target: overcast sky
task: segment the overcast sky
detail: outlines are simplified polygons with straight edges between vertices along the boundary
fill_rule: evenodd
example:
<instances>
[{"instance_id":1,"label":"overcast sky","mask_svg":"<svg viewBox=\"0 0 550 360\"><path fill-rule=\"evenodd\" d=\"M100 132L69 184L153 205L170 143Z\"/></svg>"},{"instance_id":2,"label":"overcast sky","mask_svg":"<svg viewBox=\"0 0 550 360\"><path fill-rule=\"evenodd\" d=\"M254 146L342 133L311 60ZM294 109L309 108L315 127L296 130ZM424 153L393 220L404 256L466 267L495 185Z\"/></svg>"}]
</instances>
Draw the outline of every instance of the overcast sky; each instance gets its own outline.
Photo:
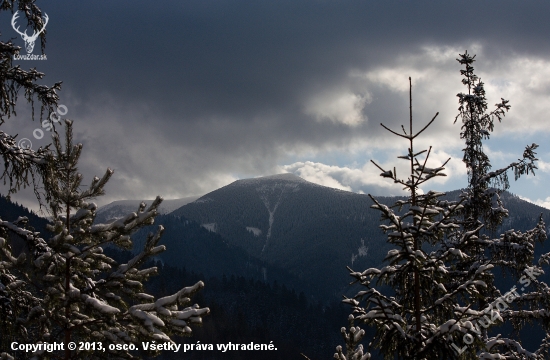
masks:
<instances>
[{"instance_id":1,"label":"overcast sky","mask_svg":"<svg viewBox=\"0 0 550 360\"><path fill-rule=\"evenodd\" d=\"M457 93L468 90L461 84L459 53L477 54L474 68L484 82L490 106L504 98L510 100L511 109L484 146L496 169L520 158L526 144L538 143L539 169L536 174L511 183L511 192L550 208L550 157L548 117L550 113L550 3L541 1L301 1L297 0L259 1L39 1L38 5L48 15L46 61L13 61L24 68L35 67L46 74L44 85L63 80L60 103L68 108L67 118L74 120L75 139L85 145L80 165L87 185L93 175L101 176L108 166L116 170L106 189L107 195L95 201L101 205L120 199L154 198L158 193L167 199L204 194L239 179L290 171L312 182L341 189L378 195L400 194L401 189L381 177L370 159L391 167L404 161L394 157L405 153L409 143L381 129L380 122L395 130L409 121L408 76L412 76L414 128L420 129L439 111L436 121L418 140L417 149L432 145L432 165L451 157L446 178L439 178L423 189L451 190L466 186L466 172L462 159L459 123L452 125L458 109ZM39 140L33 137L33 130L41 125L29 119L29 104L18 102L18 115L2 126L3 131L31 139L33 149L51 142L48 135ZM1 41L11 39L23 48L24 42L11 26L12 13L0 12ZM22 194L16 199L32 207L32 194ZM33 54L41 53L37 43Z\"/></svg>"}]
</instances>

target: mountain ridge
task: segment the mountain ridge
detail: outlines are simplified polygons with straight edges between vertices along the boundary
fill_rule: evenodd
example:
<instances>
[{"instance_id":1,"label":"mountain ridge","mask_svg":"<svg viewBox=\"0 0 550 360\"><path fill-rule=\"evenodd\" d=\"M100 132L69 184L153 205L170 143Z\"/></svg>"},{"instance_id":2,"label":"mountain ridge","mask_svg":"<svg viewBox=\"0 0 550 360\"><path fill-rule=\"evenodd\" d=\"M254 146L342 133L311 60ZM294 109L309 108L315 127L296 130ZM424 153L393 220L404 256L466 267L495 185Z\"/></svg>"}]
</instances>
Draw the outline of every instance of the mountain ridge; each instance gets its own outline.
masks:
<instances>
[{"instance_id":1,"label":"mountain ridge","mask_svg":"<svg viewBox=\"0 0 550 360\"><path fill-rule=\"evenodd\" d=\"M149 200L117 200L98 208L95 223L103 223L120 218L138 209L140 203L143 202L150 205L155 200L151 199ZM188 203L197 200L201 196L192 196L178 199L172 199L164 200L159 207L159 213L161 215L170 213L175 210Z\"/></svg>"},{"instance_id":2,"label":"mountain ridge","mask_svg":"<svg viewBox=\"0 0 550 360\"><path fill-rule=\"evenodd\" d=\"M244 250L253 257L281 267L305 282L311 284L312 292L321 297L338 297L351 291L347 285L350 280L346 266L353 266L355 270L381 266L387 253L392 247L387 241L386 236L380 228L380 212L371 208L373 202L368 196L314 184L291 174L278 174L273 176L239 180L206 194L194 202L189 203L169 214L187 218L220 235L230 244ZM505 219L502 228L525 231L535 226L542 212L546 221L550 221L550 210L529 203L505 191L501 196L513 217ZM376 196L377 201L391 206L397 199L405 199L405 196L391 197ZM458 200L461 190L446 192L445 199Z\"/></svg>"}]
</instances>

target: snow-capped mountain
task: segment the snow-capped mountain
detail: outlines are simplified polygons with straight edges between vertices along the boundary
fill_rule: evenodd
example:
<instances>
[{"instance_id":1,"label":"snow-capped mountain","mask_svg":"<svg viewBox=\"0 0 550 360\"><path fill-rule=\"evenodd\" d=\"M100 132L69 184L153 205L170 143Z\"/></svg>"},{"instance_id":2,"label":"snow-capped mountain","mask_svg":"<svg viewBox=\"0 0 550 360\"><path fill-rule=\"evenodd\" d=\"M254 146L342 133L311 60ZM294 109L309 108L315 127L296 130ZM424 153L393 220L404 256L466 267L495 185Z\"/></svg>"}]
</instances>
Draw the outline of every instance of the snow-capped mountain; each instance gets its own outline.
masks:
<instances>
[{"instance_id":1,"label":"snow-capped mountain","mask_svg":"<svg viewBox=\"0 0 550 360\"><path fill-rule=\"evenodd\" d=\"M252 256L281 267L311 285L311 290L321 296L338 296L349 291L350 276L346 266L361 270L381 265L390 247L386 241L386 236L380 229L380 212L370 208L373 203L368 196L326 187L308 182L293 174L280 174L258 178L239 180L203 196L171 213L197 222L205 228L222 236L229 244L239 247ZM550 219L550 211L528 203L506 192L502 197L511 214L519 214L505 222L506 229L526 230L535 226L541 212L545 214L545 219ZM391 206L398 197L376 197L381 202ZM460 191L452 191L446 197L457 199Z\"/></svg>"},{"instance_id":2,"label":"snow-capped mountain","mask_svg":"<svg viewBox=\"0 0 550 360\"><path fill-rule=\"evenodd\" d=\"M372 202L368 196L334 189L311 183L291 174L282 174L266 177L240 180L202 196L164 201L160 212L165 214L177 206L171 213L157 218L153 227L135 235L134 239L138 245L147 233L155 230L157 225L164 225L166 230L161 241L169 249L160 257L168 264L203 273L209 276L224 274L247 275L270 282L276 279L321 301L338 298L344 293L353 294L348 285L351 279L345 266L358 271L380 266L390 247L386 241L386 236L380 229L380 213L370 208ZM506 191L501 198L512 216L504 220L502 229L498 229L490 236L497 236L505 230L513 229L523 231L533 228L542 212L546 223L550 225L550 211L522 200ZM125 215L137 210L140 200L115 201L99 209L96 222L102 222ZM383 204L393 204L398 197L377 197ZM448 198L457 198L459 191L448 192ZM543 246L537 246L535 251L540 254L543 250ZM550 242L546 242L545 251L549 251ZM153 200L145 200L149 205Z\"/></svg>"},{"instance_id":3,"label":"snow-capped mountain","mask_svg":"<svg viewBox=\"0 0 550 360\"><path fill-rule=\"evenodd\" d=\"M221 235L228 243L246 250L250 255L283 268L311 285L320 297L340 294L349 282L348 265L360 269L369 265L373 266L380 263L389 249L384 236L376 224L380 215L369 207L373 204L368 196L330 188L311 183L293 174L281 174L257 178L240 180L207 194L171 213L196 221L204 227ZM330 290L326 284L334 284Z\"/></svg>"},{"instance_id":4,"label":"snow-capped mountain","mask_svg":"<svg viewBox=\"0 0 550 360\"><path fill-rule=\"evenodd\" d=\"M145 202L148 206L155 200L151 199L152 200L121 200L110 203L101 207L97 211L97 215L94 223L102 223L110 220L117 219L137 210L141 202ZM201 196L193 196L177 199L164 200L159 208L159 214L167 214L179 208L184 205L196 200Z\"/></svg>"}]
</instances>

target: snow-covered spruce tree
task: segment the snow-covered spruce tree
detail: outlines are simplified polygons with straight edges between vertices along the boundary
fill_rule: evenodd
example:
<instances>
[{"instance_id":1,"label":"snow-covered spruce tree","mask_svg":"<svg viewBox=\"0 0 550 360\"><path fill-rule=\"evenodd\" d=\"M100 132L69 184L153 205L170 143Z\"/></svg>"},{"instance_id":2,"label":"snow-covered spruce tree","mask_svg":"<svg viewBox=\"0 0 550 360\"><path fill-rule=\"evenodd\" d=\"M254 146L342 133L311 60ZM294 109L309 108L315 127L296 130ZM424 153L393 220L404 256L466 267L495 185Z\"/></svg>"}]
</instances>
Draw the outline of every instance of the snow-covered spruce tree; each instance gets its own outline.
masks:
<instances>
[{"instance_id":1,"label":"snow-covered spruce tree","mask_svg":"<svg viewBox=\"0 0 550 360\"><path fill-rule=\"evenodd\" d=\"M511 273L517 281L525 275L524 270L529 269L531 274L543 274L541 266L548 263L549 254L544 255L533 265L535 243L546 241L545 225L541 217L535 228L524 233L510 229L494 240L479 230L483 228L493 231L502 223L503 218L509 215L499 196L509 188L507 172L513 169L516 181L521 175L534 173L537 144L527 145L521 159L495 171L491 171L490 160L483 150L483 140L488 139L494 128L495 119L500 122L510 108L508 101L503 99L492 112L488 112L483 81L476 76L472 65L475 57L464 52L457 61L466 68L461 71L463 85L467 85L468 93L459 93L459 113L454 120L462 119L461 137L465 142L463 161L466 165L468 173L468 186L461 195L464 206L460 223L465 231L476 231L478 240L467 249L471 257L462 259L456 265L455 284L459 284L463 279L461 274L472 267L491 264L503 274ZM517 331L527 322L537 318L541 319L547 334L546 340L534 354L524 350L518 338L488 337L486 329L490 326L482 326L480 334L486 349L481 348L478 353L478 357L492 359L495 354L509 358L542 358L549 356L548 349L550 314L546 311L550 306L550 292L547 284L536 279L528 279L536 284L536 290L516 297L510 309L500 312L503 321L511 321ZM481 311L503 295L494 285L492 279L486 279L488 287L484 297L479 299L478 304L470 304L470 311Z\"/></svg>"},{"instance_id":2,"label":"snow-covered spruce tree","mask_svg":"<svg viewBox=\"0 0 550 360\"><path fill-rule=\"evenodd\" d=\"M469 310L459 304L459 300L482 297L485 284L484 280L490 276L491 265L477 267L466 273L460 286L450 288L453 266L458 260L469 256L464 249L477 240L476 231L461 232L455 214L463 208L461 202L441 200L444 193L430 191L424 194L419 192L419 186L437 176L444 176L444 167L449 160L440 166L431 168L427 166L432 147L419 151L414 149L414 140L431 125L437 115L417 133L413 133L412 108L412 94L410 100L410 123L408 133L402 125L403 134L398 133L381 124L385 129L409 142L408 152L399 158L409 162L409 173L406 179L399 178L395 169L387 171L372 161L382 172L382 176L402 185L410 194L407 200L401 200L391 207L382 204L369 194L374 203L373 207L381 212L382 220L390 223L380 226L388 235L388 242L395 246L384 259L389 264L381 269L371 268L359 273L349 268L352 277L365 288L352 298L343 300L352 306L353 313L350 317L350 329L341 329L347 344L346 354L339 346L334 358L342 360L368 359L370 355L364 353L358 342L364 335L364 331L353 325L355 321L376 327L376 334L368 346L379 350L386 359L451 359L456 357L451 335L455 331L467 332L468 328L463 326L459 321ZM442 247L441 243L453 239L453 246ZM392 289L385 294L381 291L381 284ZM473 355L473 349L464 353Z\"/></svg>"},{"instance_id":3,"label":"snow-covered spruce tree","mask_svg":"<svg viewBox=\"0 0 550 360\"><path fill-rule=\"evenodd\" d=\"M145 260L165 250L165 246L157 245L164 228L160 225L156 233L148 235L144 249L126 264L118 264L111 258L103 254L103 247L111 245L131 250L132 245L131 234L140 227L152 224L162 199L158 197L148 209L143 202L139 207L138 211L111 223L92 225L96 212L96 205L87 201L105 193L103 189L113 172L109 168L101 179L95 177L88 189L81 191L82 176L78 173L77 164L82 148L81 144L73 145L71 121L66 120L66 138L64 147L56 133L53 137L56 152L48 157L47 175L44 180L44 185L53 196L49 206L54 220L48 229L54 234L46 242L38 234L15 229L27 242L32 259L33 272L27 285L34 287L33 293L39 298L39 304L31 310L30 314L23 314L22 323L36 319L41 330L34 333L33 343L44 342L63 342L65 347L64 359L97 358L133 358L136 353L124 350L108 350L108 344L135 344L138 349L142 348L141 342L172 343L171 335L191 335L190 325L201 323L203 316L209 313L209 309L191 305L191 296L205 285L201 281L172 295L158 299L143 292L143 283L158 270L154 267L142 269ZM69 351L67 344L72 341L77 343L81 341L95 342L95 349ZM47 353L36 353L37 358ZM159 353L149 352L151 356ZM12 264L18 260L11 259Z\"/></svg>"},{"instance_id":4,"label":"snow-covered spruce tree","mask_svg":"<svg viewBox=\"0 0 550 360\"><path fill-rule=\"evenodd\" d=\"M17 320L17 315L28 314L37 305L38 299L25 289L19 268L24 268L24 258L21 256L16 259L12 256L9 240L9 233L25 234L25 219L19 219L13 222L8 222L0 219L0 327L0 354L12 338L23 339L33 334L29 326ZM34 69L26 70L13 64L13 56L19 54L21 48L13 44L11 40L5 42L0 39L0 127L10 117L16 115L16 104L22 91L25 99L31 104L33 121L35 117L35 104L38 103L40 110L40 117L53 111L59 99L56 91L61 88L61 82L55 83L52 87L37 83L46 75ZM17 142L17 135L8 134L0 130L0 156L3 161L3 168L0 172L0 180L9 186L8 196L23 187L29 186L33 183L36 195L39 195L35 182L44 176L47 165L46 158L49 150L42 148L35 150L20 147ZM18 9L23 15L20 19L37 31L42 28L44 21L42 12L33 0L5 0L0 3L0 11L14 12ZM40 34L41 47L43 52L46 38L45 31Z\"/></svg>"},{"instance_id":5,"label":"snow-covered spruce tree","mask_svg":"<svg viewBox=\"0 0 550 360\"><path fill-rule=\"evenodd\" d=\"M490 134L494 129L495 119L500 122L510 108L509 101L503 99L497 104L492 112L487 112L488 108L483 82L474 72L473 64L475 56L470 56L467 51L456 60L466 68L460 72L464 76L462 83L468 87L468 93L458 93L459 103L459 112L455 119L455 124L459 117L462 121L461 137L465 142L463 161L466 165L468 174L468 186L462 195L464 199L464 225L467 231L482 225L493 231L509 213L503 208L500 194L509 188L508 171L513 169L516 181L521 175L534 173L536 157L534 150L539 146L535 144L526 146L522 159L498 170L490 172L491 168L490 160L483 150L483 139L489 139Z\"/></svg>"},{"instance_id":6,"label":"snow-covered spruce tree","mask_svg":"<svg viewBox=\"0 0 550 360\"><path fill-rule=\"evenodd\" d=\"M550 263L550 254L544 254L533 264L535 242L546 240L545 225L541 218L535 228L524 233L512 229L492 240L483 229L494 231L508 213L500 199L500 194L509 187L506 171L513 169L516 177L533 172L537 145L527 146L521 159L499 170L491 171L490 159L483 153L482 140L488 138L496 120L500 121L510 107L504 99L493 112L488 113L483 84L473 72L473 58L466 53L458 61L466 66L463 83L468 86L468 94L458 94L460 106L458 115L463 121L461 136L465 141L464 158L468 171L468 187L461 196L461 206L455 206L452 216L453 231L444 233L426 260L414 259L419 265L411 271L409 281L400 283L396 275L406 263L395 262L394 257L400 250L390 250L386 259L390 261L390 266L380 269L369 269L363 273L351 272L368 289L345 301L354 305L354 314L351 318L377 326L377 334L370 345L380 348L387 358L411 358L428 359L449 358L472 359L546 359L550 357L550 334L549 329L550 287L535 276L543 273L542 266ZM533 352L526 351L517 337L488 336L488 329L498 330L498 325L509 320L517 331L528 322L539 321L547 333L538 349ZM416 273L421 277L435 259L442 262L439 270L447 275L433 280L446 287L447 295L435 300L434 305L441 305L443 299L450 300L444 310L437 313L442 317L426 316L424 308L435 310L435 306L424 306L424 302L433 303L422 280L418 286ZM520 295L507 291L502 292L493 285L496 268L503 273L512 273L523 286L534 284L536 289ZM365 334L352 324L350 330L342 329L347 345L347 354L338 348L337 359L360 359L363 350L357 343ZM411 211L400 217L387 208L376 203L375 207L382 210L384 218L391 220L396 240L403 227L400 223ZM416 182L412 170L408 182L398 181L394 172L382 170L382 175L406 186L411 190L410 204L414 195L410 186ZM384 296L371 286L375 277L379 283L388 284L395 290L394 296ZM407 323L407 329L421 329L420 335L416 332L416 338L405 331L400 341L393 333L401 331ZM495 308L495 301L504 297L513 302L505 309ZM405 311L416 324L420 317L421 326L411 324L397 311ZM414 248L425 254L430 244L429 240ZM461 348L454 341L464 335L469 341ZM408 282L410 293L407 302L402 290ZM411 233L407 235L414 246L418 239ZM411 144L408 156L402 157L410 161L413 137L409 137ZM436 331L425 330L423 320L432 322L426 328ZM433 344L435 339L439 341L435 348L423 344ZM422 306L416 306L419 292ZM453 257L446 257L445 254L459 254ZM416 232L418 224L413 222L413 228ZM359 306L366 299L366 307ZM450 344L454 352L448 352ZM390 236L389 241L397 244ZM447 352L438 354L442 349ZM419 308L421 316L417 316Z\"/></svg>"}]
</instances>

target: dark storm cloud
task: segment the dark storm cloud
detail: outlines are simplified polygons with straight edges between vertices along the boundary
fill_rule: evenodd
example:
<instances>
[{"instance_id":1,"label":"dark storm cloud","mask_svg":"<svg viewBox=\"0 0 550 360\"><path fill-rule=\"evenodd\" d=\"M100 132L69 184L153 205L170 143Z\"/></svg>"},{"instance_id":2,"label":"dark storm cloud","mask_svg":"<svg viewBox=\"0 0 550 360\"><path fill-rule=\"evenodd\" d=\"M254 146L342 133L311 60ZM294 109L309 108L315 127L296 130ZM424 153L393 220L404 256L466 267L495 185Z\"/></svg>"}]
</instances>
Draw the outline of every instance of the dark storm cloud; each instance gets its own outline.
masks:
<instances>
[{"instance_id":1,"label":"dark storm cloud","mask_svg":"<svg viewBox=\"0 0 550 360\"><path fill-rule=\"evenodd\" d=\"M134 196L130 188L140 192L148 188L143 183L157 183L155 190L182 196L212 189L240 174L257 175L274 169L285 152L312 148L343 147L355 139L375 139L382 131L378 125L381 121L396 128L406 119L407 107L400 95L374 83L367 88L349 75L352 71L365 73L389 64L398 64L399 54L422 54L422 46L450 46L478 43L484 47L484 61L490 63L504 56L519 54L548 57L550 25L546 19L550 5L542 2L492 1L445 2L427 1L404 2L384 1L201 1L42 2L41 7L49 15L47 52L49 61L34 65L47 74L46 83L63 80L62 101L68 104L81 140L89 150L87 169L99 164L116 167L125 176L115 192ZM354 126L327 120L306 110L312 98L321 97L316 106L321 106L326 92L358 95L358 99L341 97L340 107L362 99L368 104L359 110L368 120ZM2 36L12 35L8 13L2 15ZM329 107L327 118L343 110ZM458 63L453 70L459 83ZM181 179L182 185L174 186L174 178ZM167 175L159 180L159 171Z\"/></svg>"},{"instance_id":2,"label":"dark storm cloud","mask_svg":"<svg viewBox=\"0 0 550 360\"><path fill-rule=\"evenodd\" d=\"M543 9L533 9L531 2L465 2L458 4L431 2L388 2L284 1L272 2L216 1L154 2L146 1L90 2L59 2L42 5L50 14L48 53L51 59L45 68L50 79L64 79L67 88L74 89L85 100L92 100L100 93L107 93L125 102L150 104L160 116L179 117L177 121L200 122L206 117L231 117L232 121L253 122L253 117L271 111L295 111L305 96L316 89L322 89L338 81L352 68L365 68L392 60L397 52L416 51L419 44L450 44L468 39L479 40L505 53L507 43L512 43L516 51L548 51L548 35L550 28Z\"/></svg>"}]
</instances>

